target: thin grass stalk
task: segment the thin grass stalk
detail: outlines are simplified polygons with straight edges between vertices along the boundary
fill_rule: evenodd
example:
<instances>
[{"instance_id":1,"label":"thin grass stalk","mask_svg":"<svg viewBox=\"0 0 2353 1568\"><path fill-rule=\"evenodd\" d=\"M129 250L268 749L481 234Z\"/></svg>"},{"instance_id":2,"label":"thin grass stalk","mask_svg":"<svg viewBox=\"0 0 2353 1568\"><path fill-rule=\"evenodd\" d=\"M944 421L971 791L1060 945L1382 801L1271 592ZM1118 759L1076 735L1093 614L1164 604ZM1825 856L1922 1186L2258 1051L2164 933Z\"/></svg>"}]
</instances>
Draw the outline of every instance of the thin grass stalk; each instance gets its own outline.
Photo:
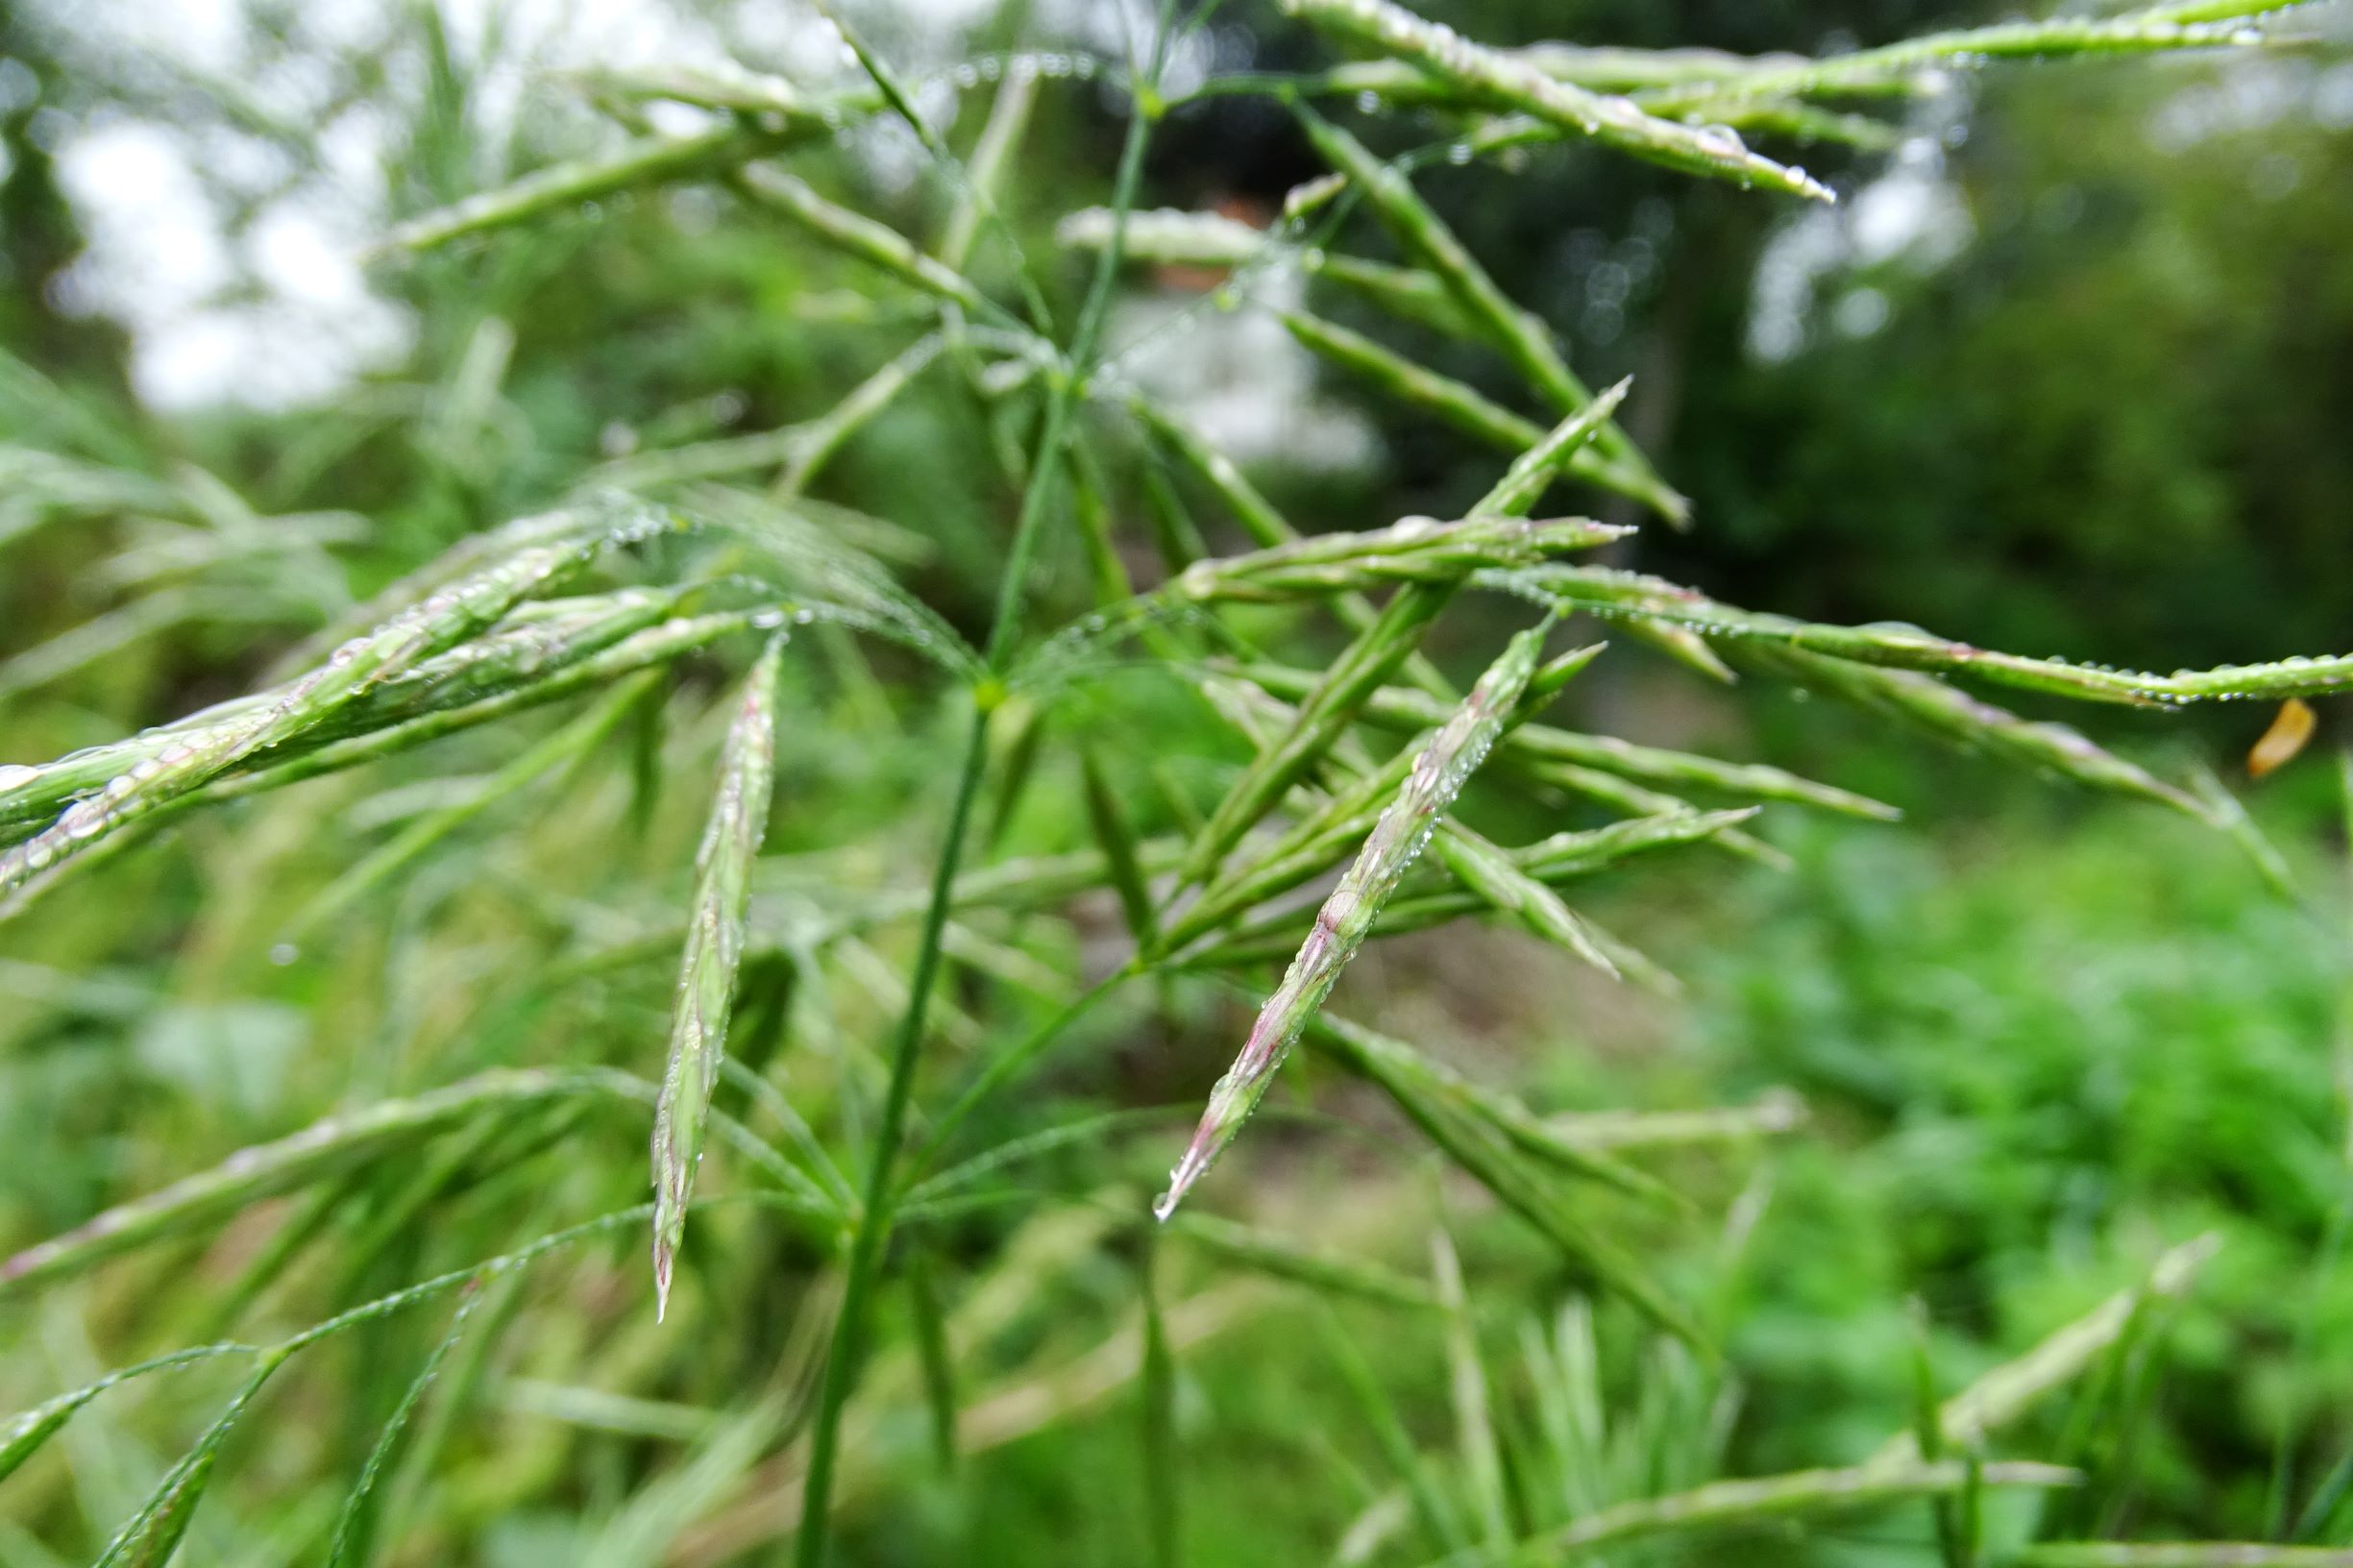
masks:
<instances>
[{"instance_id":1,"label":"thin grass stalk","mask_svg":"<svg viewBox=\"0 0 2353 1568\"><path fill-rule=\"evenodd\" d=\"M374 1505L379 1484L394 1461L403 1436L450 1352L462 1336L474 1313L486 1298L478 1283L469 1288L452 1317L449 1327L436 1342L381 1428L339 1513L330 1542L327 1568L345 1568L348 1564L367 1562L371 1558L379 1522Z\"/></svg>"},{"instance_id":2,"label":"thin grass stalk","mask_svg":"<svg viewBox=\"0 0 2353 1568\"><path fill-rule=\"evenodd\" d=\"M933 1249L923 1245L909 1249L904 1275L916 1337L931 1433L934 1462L944 1476L954 1469L958 1454L958 1416L961 1404L946 1323L932 1264Z\"/></svg>"},{"instance_id":3,"label":"thin grass stalk","mask_svg":"<svg viewBox=\"0 0 2353 1568\"><path fill-rule=\"evenodd\" d=\"M1591 1152L1740 1141L1789 1134L1805 1123L1806 1104L1792 1091L1776 1089L1750 1106L1670 1112L1609 1111L1558 1114L1542 1118L1547 1132L1573 1147Z\"/></svg>"},{"instance_id":4,"label":"thin grass stalk","mask_svg":"<svg viewBox=\"0 0 2353 1568\"><path fill-rule=\"evenodd\" d=\"M750 871L766 831L774 776L775 741L784 642L780 637L756 660L727 735L712 806L697 857L697 884L650 1148L655 1205L652 1246L657 1322L666 1312L675 1260L702 1155L704 1133L726 1037L744 941Z\"/></svg>"},{"instance_id":5,"label":"thin grass stalk","mask_svg":"<svg viewBox=\"0 0 2353 1568\"><path fill-rule=\"evenodd\" d=\"M1514 1147L1561 1172L1654 1203L1687 1207L1685 1199L1654 1179L1615 1159L1607 1150L1579 1142L1534 1114L1516 1095L1476 1083L1414 1047L1358 1023L1327 1015L1320 1018L1317 1032L1342 1038L1334 1055L1361 1075L1407 1088L1415 1096L1490 1128Z\"/></svg>"},{"instance_id":6,"label":"thin grass stalk","mask_svg":"<svg viewBox=\"0 0 2353 1568\"><path fill-rule=\"evenodd\" d=\"M729 181L730 188L754 207L787 218L820 240L894 277L914 289L992 323L1019 331L1019 323L966 278L921 251L894 229L826 199L800 179L767 166L746 169Z\"/></svg>"},{"instance_id":7,"label":"thin grass stalk","mask_svg":"<svg viewBox=\"0 0 2353 1568\"><path fill-rule=\"evenodd\" d=\"M1464 383L1428 368L1356 331L1300 310L1282 310L1277 315L1291 335L1312 353L1364 380L1394 399L1431 413L1486 445L1516 453L1532 448L1544 437L1542 427L1495 403ZM1655 487L1639 473L1615 464L1589 447L1572 455L1567 470L1576 477L1640 502L1655 493Z\"/></svg>"},{"instance_id":8,"label":"thin grass stalk","mask_svg":"<svg viewBox=\"0 0 2353 1568\"><path fill-rule=\"evenodd\" d=\"M1182 1559L1182 1516L1181 1454L1177 1432L1175 1362L1161 1300L1159 1240L1152 1227L1145 1227L1140 1242L1139 1291L1141 1298L1140 1419L1149 1559L1155 1568L1176 1568Z\"/></svg>"},{"instance_id":9,"label":"thin grass stalk","mask_svg":"<svg viewBox=\"0 0 2353 1568\"><path fill-rule=\"evenodd\" d=\"M1449 1390L1461 1463L1486 1545L1499 1549L1512 1538L1506 1494L1504 1458L1493 1417L1490 1395L1458 1255L1442 1226L1433 1231L1431 1243L1434 1286L1443 1314Z\"/></svg>"},{"instance_id":10,"label":"thin grass stalk","mask_svg":"<svg viewBox=\"0 0 2353 1568\"><path fill-rule=\"evenodd\" d=\"M1052 490L1075 386L1070 376L1052 380L985 656L992 675L977 695L945 840L939 858L878 1124L865 1199L844 1272L844 1294L816 1406L795 1556L801 1568L823 1568L842 1416L864 1349L870 1291L888 1227L896 1158L963 847L987 758L990 716L1003 698L995 677L1015 646L1027 570ZM1101 257L1074 331L1068 360L1082 369L1090 365L1108 311L1125 212L1133 208L1151 123L1140 101L1129 124L1115 184L1115 232ZM1162 0L1151 80L1157 79L1172 28L1173 0Z\"/></svg>"},{"instance_id":11,"label":"thin grass stalk","mask_svg":"<svg viewBox=\"0 0 2353 1568\"><path fill-rule=\"evenodd\" d=\"M1091 830L1103 851L1110 879L1139 951L1151 950L1157 943L1157 916L1130 822L1092 748L1081 747L1080 754L1084 798Z\"/></svg>"}]
</instances>

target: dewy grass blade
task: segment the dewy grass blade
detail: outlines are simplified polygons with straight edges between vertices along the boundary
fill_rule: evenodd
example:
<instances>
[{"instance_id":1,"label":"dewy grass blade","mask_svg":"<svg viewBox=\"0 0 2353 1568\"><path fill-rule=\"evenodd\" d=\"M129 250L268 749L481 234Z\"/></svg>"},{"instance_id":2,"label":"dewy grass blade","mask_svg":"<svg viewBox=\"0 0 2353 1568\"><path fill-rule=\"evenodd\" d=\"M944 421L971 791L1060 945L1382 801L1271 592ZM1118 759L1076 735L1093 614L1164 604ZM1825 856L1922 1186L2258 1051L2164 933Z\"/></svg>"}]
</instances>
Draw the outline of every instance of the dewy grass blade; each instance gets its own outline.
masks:
<instances>
[{"instance_id":1,"label":"dewy grass blade","mask_svg":"<svg viewBox=\"0 0 2353 1568\"><path fill-rule=\"evenodd\" d=\"M1412 257L1439 278L1458 303L1537 392L1563 414L1574 415L1588 407L1593 396L1568 367L1546 329L1512 302L1398 169L1380 160L1350 134L1304 109L1300 117L1320 154L1365 195L1384 226ZM1602 456L1646 486L1645 502L1678 526L1688 519L1688 502L1665 484L1616 427L1604 426L1594 442Z\"/></svg>"},{"instance_id":2,"label":"dewy grass blade","mask_svg":"<svg viewBox=\"0 0 2353 1568\"><path fill-rule=\"evenodd\" d=\"M379 249L417 252L532 221L625 189L705 177L827 132L827 128L814 119L773 130L736 120L692 135L650 137L634 141L615 155L560 163L398 226L384 235Z\"/></svg>"},{"instance_id":3,"label":"dewy grass blade","mask_svg":"<svg viewBox=\"0 0 2353 1568\"><path fill-rule=\"evenodd\" d=\"M2164 708L2200 700L2319 696L2353 687L2353 653L2157 674L2005 653L1899 625L1839 626L1736 608L1660 578L1609 569L1547 566L1520 573L1516 583L1497 576L1493 584L1602 616L1648 617L1691 628L1711 641L1736 645L1751 641L1860 663L1924 672L1965 674L2018 688L2082 699Z\"/></svg>"},{"instance_id":4,"label":"dewy grass blade","mask_svg":"<svg viewBox=\"0 0 2353 1568\"><path fill-rule=\"evenodd\" d=\"M753 667L727 735L713 802L697 860L697 882L651 1144L652 1180L656 1195L652 1249L657 1320L666 1312L675 1261L694 1189L742 954L750 870L766 830L772 789L783 641L774 639Z\"/></svg>"},{"instance_id":5,"label":"dewy grass blade","mask_svg":"<svg viewBox=\"0 0 2353 1568\"><path fill-rule=\"evenodd\" d=\"M2209 809L2193 795L2101 747L2072 728L2053 723L2027 721L1927 674L1861 664L1793 649L1748 645L1737 650L1744 662L2002 760L2050 772L2090 788L2157 803L2202 821L2211 821Z\"/></svg>"},{"instance_id":6,"label":"dewy grass blade","mask_svg":"<svg viewBox=\"0 0 2353 1568\"><path fill-rule=\"evenodd\" d=\"M1375 826L1354 865L1322 907L1283 982L1265 1003L1238 1060L1213 1090L1206 1115L1154 1210L1164 1220L1233 1138L1262 1097L1274 1071L1338 979L1446 811L1499 735L1538 666L1549 622L1517 634L1416 759L1400 792Z\"/></svg>"},{"instance_id":7,"label":"dewy grass blade","mask_svg":"<svg viewBox=\"0 0 2353 1568\"><path fill-rule=\"evenodd\" d=\"M1998 61L2048 60L2090 55L2128 55L2261 44L2264 36L2245 27L2247 18L2291 8L2290 0L2239 1L2213 7L2169 6L2106 18L2071 17L2007 23L1927 35L1890 45L1826 59L1748 70L1715 82L1656 88L1635 94L1637 104L1656 114L1711 113L1744 99L1802 97L1871 90L1890 81L1930 70L1969 69Z\"/></svg>"},{"instance_id":8,"label":"dewy grass blade","mask_svg":"<svg viewBox=\"0 0 2353 1568\"><path fill-rule=\"evenodd\" d=\"M1287 13L1362 38L1477 96L1491 97L1565 131L1685 172L1771 187L1826 202L1835 198L1802 169L1789 168L1749 151L1736 135L1718 127L1698 128L1652 116L1628 98L1592 93L1552 77L1517 57L1474 43L1445 25L1425 19L1386 0L1281 0Z\"/></svg>"},{"instance_id":9,"label":"dewy grass blade","mask_svg":"<svg viewBox=\"0 0 2353 1568\"><path fill-rule=\"evenodd\" d=\"M1504 561L1534 562L1574 551L1598 548L1628 536L1632 530L1576 518L1532 522L1516 515L1483 515L1444 523L1424 517L1407 518L1385 528L1364 532L1318 534L1250 553L1195 562L1169 584L1166 593L1195 603L1275 602L1373 589L1399 582L1446 583Z\"/></svg>"},{"instance_id":10,"label":"dewy grass blade","mask_svg":"<svg viewBox=\"0 0 2353 1568\"><path fill-rule=\"evenodd\" d=\"M669 524L658 514L636 512L616 523L592 514L546 543L530 545L433 594L368 633L344 644L323 665L282 690L276 699L183 744L168 747L69 807L54 824L0 854L0 894L18 887L36 873L69 859L146 815L204 786L255 754L296 735L353 701L361 692L491 625L516 604L576 571L610 541L643 536Z\"/></svg>"},{"instance_id":11,"label":"dewy grass blade","mask_svg":"<svg viewBox=\"0 0 2353 1568\"><path fill-rule=\"evenodd\" d=\"M256 768L337 737L378 729L430 710L453 707L531 679L655 624L678 603L677 595L626 590L583 600L550 601L543 608L565 605L564 613L524 623L516 619L367 690L313 726L249 761ZM0 840L18 828L45 823L78 796L172 748L226 733L288 694L282 688L226 701L182 719L24 771L0 791Z\"/></svg>"},{"instance_id":12,"label":"dewy grass blade","mask_svg":"<svg viewBox=\"0 0 2353 1568\"><path fill-rule=\"evenodd\" d=\"M923 252L897 231L826 199L798 178L769 167L746 169L731 185L754 206L787 218L824 242L895 277L913 288L996 323L1017 329L1018 324L968 279Z\"/></svg>"}]
</instances>

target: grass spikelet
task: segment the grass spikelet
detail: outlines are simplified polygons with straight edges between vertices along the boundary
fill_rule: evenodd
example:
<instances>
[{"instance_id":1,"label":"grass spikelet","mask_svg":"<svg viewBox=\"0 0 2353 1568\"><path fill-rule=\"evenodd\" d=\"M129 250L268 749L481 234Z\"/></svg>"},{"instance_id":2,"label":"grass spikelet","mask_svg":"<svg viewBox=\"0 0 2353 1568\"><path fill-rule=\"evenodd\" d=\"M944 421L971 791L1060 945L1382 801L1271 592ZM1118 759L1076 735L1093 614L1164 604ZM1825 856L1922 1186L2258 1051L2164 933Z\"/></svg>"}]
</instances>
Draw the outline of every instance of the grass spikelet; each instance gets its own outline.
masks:
<instances>
[{"instance_id":1,"label":"grass spikelet","mask_svg":"<svg viewBox=\"0 0 2353 1568\"><path fill-rule=\"evenodd\" d=\"M771 131L739 120L690 135L643 137L611 156L562 162L395 227L381 240L379 250L419 252L526 223L624 190L707 176L822 133L821 125L813 119Z\"/></svg>"},{"instance_id":2,"label":"grass spikelet","mask_svg":"<svg viewBox=\"0 0 2353 1568\"><path fill-rule=\"evenodd\" d=\"M365 635L343 644L325 663L282 691L277 698L186 742L167 747L68 808L51 826L0 854L0 894L14 890L36 873L81 853L146 814L187 795L261 750L291 737L346 704L362 691L492 625L513 605L580 568L610 540L650 532L659 520L642 512L615 522L591 516L548 543L531 545L436 592Z\"/></svg>"},{"instance_id":3,"label":"grass spikelet","mask_svg":"<svg viewBox=\"0 0 2353 1568\"><path fill-rule=\"evenodd\" d=\"M1802 1471L1764 1479L1718 1482L1683 1492L1603 1507L1560 1529L1526 1539L1507 1555L1476 1554L1446 1558L1447 1568L1470 1568L1474 1564L1548 1564L1581 1557L1625 1542L1752 1528L1771 1521L1802 1519L1957 1492L1969 1483L1973 1467L1959 1460L1932 1464ZM2032 1462L2002 1462L1980 1466L1984 1485L2047 1489L2073 1486L2082 1479L2072 1469Z\"/></svg>"},{"instance_id":4,"label":"grass spikelet","mask_svg":"<svg viewBox=\"0 0 2353 1568\"><path fill-rule=\"evenodd\" d=\"M1457 795L1485 756L1536 670L1548 623L1517 634L1416 758L1404 784L1368 837L1355 863L1322 907L1283 982L1265 1002L1238 1058L1212 1091L1208 1111L1154 1210L1164 1220L1238 1132L1265 1091L1272 1074L1336 982Z\"/></svg>"},{"instance_id":5,"label":"grass spikelet","mask_svg":"<svg viewBox=\"0 0 2353 1568\"><path fill-rule=\"evenodd\" d=\"M652 1254L658 1319L664 1315L700 1157L743 947L750 869L765 832L772 793L783 642L773 641L752 669L727 737L713 803L697 860L697 883L651 1145L652 1179L655 1191Z\"/></svg>"},{"instance_id":6,"label":"grass spikelet","mask_svg":"<svg viewBox=\"0 0 2353 1568\"><path fill-rule=\"evenodd\" d=\"M2081 699L2162 708L2201 700L2320 696L2353 686L2353 654L2286 660L2158 674L1998 652L1895 624L1843 627L1740 609L1658 578L1607 569L1551 566L1523 572L1521 587L1602 616L1639 615L1692 628L1713 642L1752 640L1856 662L1917 671L1969 674L2014 687Z\"/></svg>"},{"instance_id":7,"label":"grass spikelet","mask_svg":"<svg viewBox=\"0 0 2353 1568\"><path fill-rule=\"evenodd\" d=\"M1594 94L1550 76L1522 60L1472 42L1443 24L1431 22L1386 0L1282 0L1286 12L1366 40L1477 97L1498 99L1563 131L1681 171L1765 186L1826 202L1834 199L1828 189L1799 169L1787 167L1749 151L1736 135L1718 127L1698 128L1652 116L1628 98Z\"/></svg>"},{"instance_id":8,"label":"grass spikelet","mask_svg":"<svg viewBox=\"0 0 2353 1568\"><path fill-rule=\"evenodd\" d=\"M1461 885L1509 919L1544 941L1558 946L1614 979L1619 976L1618 968L1581 919L1553 890L1523 871L1502 848L1451 820L1440 826L1434 842L1438 859Z\"/></svg>"},{"instance_id":9,"label":"grass spikelet","mask_svg":"<svg viewBox=\"0 0 2353 1568\"><path fill-rule=\"evenodd\" d=\"M1393 399L1430 412L1477 440L1518 454L1537 448L1546 438L1542 428L1454 379L1421 365L1364 335L1302 310L1280 311L1284 326L1298 342L1326 360L1355 374ZM1564 469L1576 477L1647 504L1657 493L1657 485L1638 472L1611 462L1581 441L1569 453Z\"/></svg>"},{"instance_id":10,"label":"grass spikelet","mask_svg":"<svg viewBox=\"0 0 2353 1568\"><path fill-rule=\"evenodd\" d=\"M1568 551L1597 548L1627 536L1634 531L1577 518L1533 522L1515 515L1489 515L1444 523L1424 517L1408 518L1382 529L1357 533L1330 533L1300 539L1243 555L1196 562L1171 583L1168 591L1192 602L1271 602L1366 590L1400 582L1445 583L1507 562L1538 560Z\"/></svg>"},{"instance_id":11,"label":"grass spikelet","mask_svg":"<svg viewBox=\"0 0 2353 1568\"><path fill-rule=\"evenodd\" d=\"M770 167L747 169L733 186L756 207L787 218L816 237L925 293L979 316L1011 324L1010 319L970 281L921 250L893 229L824 198L803 181Z\"/></svg>"},{"instance_id":12,"label":"grass spikelet","mask_svg":"<svg viewBox=\"0 0 2353 1568\"><path fill-rule=\"evenodd\" d=\"M1744 660L1803 685L1920 727L1964 747L2011 762L2050 772L2096 790L2137 797L2206 821L2209 811L2195 796L2096 745L2076 730L2054 723L2026 721L1927 674L1862 665L1790 649L1752 646L1739 649Z\"/></svg>"}]
</instances>

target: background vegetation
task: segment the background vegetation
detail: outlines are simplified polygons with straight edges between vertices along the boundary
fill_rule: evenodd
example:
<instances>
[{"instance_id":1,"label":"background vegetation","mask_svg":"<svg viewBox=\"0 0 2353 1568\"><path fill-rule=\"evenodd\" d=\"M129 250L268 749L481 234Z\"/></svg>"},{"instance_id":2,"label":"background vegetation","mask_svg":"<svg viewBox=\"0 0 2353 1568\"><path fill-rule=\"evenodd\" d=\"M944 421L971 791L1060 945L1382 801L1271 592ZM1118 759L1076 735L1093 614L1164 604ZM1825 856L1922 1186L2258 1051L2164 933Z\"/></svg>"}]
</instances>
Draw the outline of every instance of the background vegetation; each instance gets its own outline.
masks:
<instances>
[{"instance_id":1,"label":"background vegetation","mask_svg":"<svg viewBox=\"0 0 2353 1568\"><path fill-rule=\"evenodd\" d=\"M1247 1230L1142 1221L1261 993L1197 979L1134 986L1081 1020L966 1130L968 1148L1027 1151L974 1201L892 1251L835 1490L837 1559L1414 1563L1704 1482L1859 1463L1942 1394L2114 1309L2080 1376L2003 1428L1987 1452L2079 1465L2092 1483L2055 1498L1993 1491L1985 1556L2035 1539L2353 1541L2343 1058L2352 1014L2334 712L2301 760L2250 782L2238 761L2274 717L2270 703L2171 715L2069 711L2095 740L2188 778L2203 762L2234 775L2292 875L2292 896L2187 816L1939 748L1882 721L1757 677L1722 689L1640 648L1568 686L1547 721L1791 769L1903 809L1894 824L1776 805L1744 825L1788 865L1695 847L1578 884L1578 906L1681 978L1679 991L1608 983L1554 946L1472 921L1373 944L1335 1005L1549 1115L1756 1109L1740 1135L1644 1150L1691 1213L1570 1187L1722 1346L1720 1360L1658 1335L1328 1059L1304 1058L1189 1206ZM470 246L349 260L395 225L558 159L610 149L611 68L723 57L810 80L840 69L811 14L680 3L575 14L571 7L0 9L0 776L283 678L299 648L461 539L550 506L585 478L815 420L923 332L935 307L711 185L597 197ZM2341 646L2353 488L2353 70L2340 7L2275 23L2299 41L1973 73L1877 111L1882 147L1757 145L1802 159L1845 198L1833 211L1582 146L1533 148L1506 166L1437 159L1416 184L1594 387L1634 377L1622 422L1693 512L1622 557L1733 602L1829 623L1904 618L1991 647L2156 670L2327 652ZM593 730L590 709L452 738L413 756L179 821L0 925L0 1250L348 1111L511 1067L656 1077L671 1027L678 929L748 644L688 660ZM417 1310L368 1318L294 1360L235 1428L181 1561L772 1561L797 1521L843 1237L741 1204L697 1213L665 1321L655 1322L642 1217ZM797 627L781 663L772 803L718 1105L826 1181L856 1186L963 738L921 649ZM0 1410L27 1409L141 1359L209 1341L266 1342L642 1196L648 1112L623 1098L531 1097L134 1253L24 1291L0 1286ZM1210 269L1146 258L1122 272L1106 331L1311 533L1463 514L1506 458L1308 356ZM1128 99L1110 80L1151 17L1120 7L906 5L848 13L968 158L1002 76L953 63L1045 48L1055 62L1000 200L1066 326L1080 313L1091 258L1056 243L1067 212L1110 200ZM806 488L829 528L976 648L987 644L1038 402L976 398L952 351L840 446ZM1097 659L1071 691L1017 698L989 758L975 863L1015 864L1096 844L1080 747L1146 840L1214 801L1244 753L1181 681ZM223 1357L116 1389L0 1480L0 1563L98 1556L251 1368ZM1126 959L1119 897L1088 888L958 934L934 1016L923 1104ZM1994 9L1792 0L1777 5L1513 4L1429 8L1477 38L1839 54ZM1262 96L1204 97L1157 128L1137 204L1256 222L1327 167L1289 110ZM1606 1559L1929 1562L1967 1554L1952 1514L1917 1500L1798 1524L1745 1518ZM792 167L925 244L954 232L961 190L887 127L793 155ZM1275 8L1232 0L1171 67L1203 74L1322 69L1330 42ZM1317 307L1519 406L1496 357L1315 283ZM1039 623L1092 603L1101 571L1066 506L1042 532ZM1469 600L1427 650L1467 685L1526 607ZM1110 476L1120 560L1155 581L1151 469ZM1498 791L1477 805L1507 842L1597 821L1589 806ZM1442 141L1451 121L1326 104L1384 154ZM1294 664L1344 634L1291 608L1251 612ZM1189 478L1184 508L1225 554L1248 545L1219 499ZM715 1142L712 1188L759 1186L751 1153ZM1013 248L988 238L971 271L1003 302ZM898 899L899 917L836 932L844 908ZM1612 523L1636 509L1592 490L1556 491Z\"/></svg>"}]
</instances>

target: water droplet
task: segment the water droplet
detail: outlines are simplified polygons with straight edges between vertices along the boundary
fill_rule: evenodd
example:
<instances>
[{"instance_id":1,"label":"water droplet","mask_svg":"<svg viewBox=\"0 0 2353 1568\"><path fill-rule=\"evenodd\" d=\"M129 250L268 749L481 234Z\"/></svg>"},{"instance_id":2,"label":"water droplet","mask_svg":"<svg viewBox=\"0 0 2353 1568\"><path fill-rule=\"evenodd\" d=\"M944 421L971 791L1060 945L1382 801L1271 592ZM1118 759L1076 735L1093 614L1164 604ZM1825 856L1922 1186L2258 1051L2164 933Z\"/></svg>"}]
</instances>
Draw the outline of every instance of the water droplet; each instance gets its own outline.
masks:
<instances>
[{"instance_id":1,"label":"water droplet","mask_svg":"<svg viewBox=\"0 0 2353 1568\"><path fill-rule=\"evenodd\" d=\"M274 965L282 968L289 966L296 962L300 956L300 951L297 945L290 942L282 942L273 945L268 952L269 961Z\"/></svg>"}]
</instances>

